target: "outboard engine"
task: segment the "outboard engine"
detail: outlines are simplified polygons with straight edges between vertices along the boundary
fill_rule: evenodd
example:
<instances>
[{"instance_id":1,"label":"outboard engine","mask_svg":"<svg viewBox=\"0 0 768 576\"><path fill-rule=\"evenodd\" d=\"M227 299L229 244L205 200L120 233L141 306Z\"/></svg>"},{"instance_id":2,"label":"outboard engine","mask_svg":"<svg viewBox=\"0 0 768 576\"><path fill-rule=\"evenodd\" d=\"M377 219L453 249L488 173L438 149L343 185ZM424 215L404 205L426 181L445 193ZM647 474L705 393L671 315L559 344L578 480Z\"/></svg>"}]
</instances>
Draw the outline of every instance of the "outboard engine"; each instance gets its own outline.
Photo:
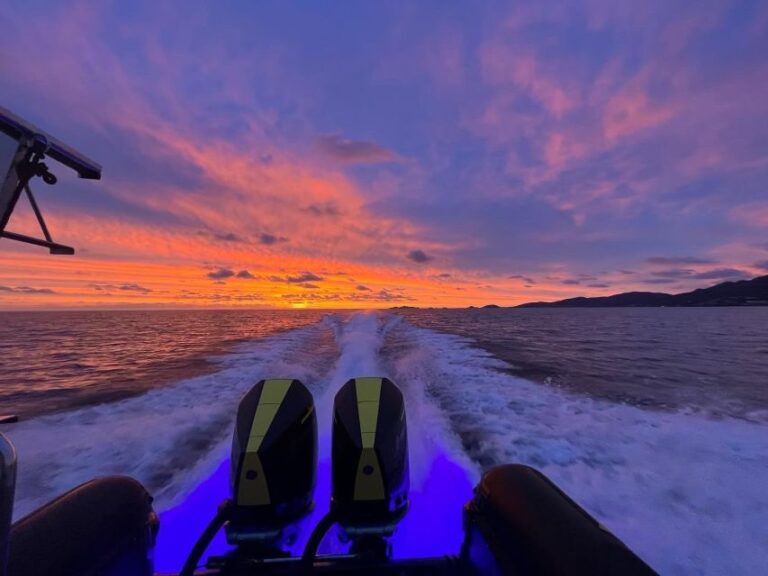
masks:
<instances>
[{"instance_id":1,"label":"outboard engine","mask_svg":"<svg viewBox=\"0 0 768 576\"><path fill-rule=\"evenodd\" d=\"M239 405L232 446L231 469L232 502L226 529L228 541L232 544L273 539L288 525L299 519L311 510L316 476L317 452L317 422L312 395L298 379L267 379L259 382L244 396Z\"/></svg>"},{"instance_id":2,"label":"outboard engine","mask_svg":"<svg viewBox=\"0 0 768 576\"><path fill-rule=\"evenodd\" d=\"M232 497L224 502L189 554L179 576L192 576L200 560L219 529L224 525L227 540L237 548L226 557L214 559L229 567L272 558L285 558L290 555L285 549L293 543L297 522L312 510L317 461L317 421L312 395L300 381L295 379L268 379L260 381L244 396L239 404L232 443L230 484Z\"/></svg>"},{"instance_id":3,"label":"outboard engine","mask_svg":"<svg viewBox=\"0 0 768 576\"><path fill-rule=\"evenodd\" d=\"M409 470L405 408L402 393L388 378L352 378L337 393L334 403L332 447L332 493L331 510L338 524L349 534L391 534L408 509Z\"/></svg>"}]
</instances>

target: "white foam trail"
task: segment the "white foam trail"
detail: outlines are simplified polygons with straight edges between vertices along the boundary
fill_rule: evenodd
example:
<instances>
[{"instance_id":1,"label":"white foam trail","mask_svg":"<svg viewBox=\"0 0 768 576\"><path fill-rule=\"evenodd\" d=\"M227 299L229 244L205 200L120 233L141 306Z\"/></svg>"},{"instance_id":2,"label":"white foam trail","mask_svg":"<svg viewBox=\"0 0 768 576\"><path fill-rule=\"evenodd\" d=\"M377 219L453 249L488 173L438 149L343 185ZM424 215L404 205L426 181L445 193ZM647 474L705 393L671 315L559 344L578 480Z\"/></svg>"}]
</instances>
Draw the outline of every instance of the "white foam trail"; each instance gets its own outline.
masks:
<instances>
[{"instance_id":1,"label":"white foam trail","mask_svg":"<svg viewBox=\"0 0 768 576\"><path fill-rule=\"evenodd\" d=\"M336 316L325 316L324 323L333 330L339 353L336 363L326 382L318 389L313 390L318 417L319 435L319 456L321 460L330 461L333 400L337 392L350 378L357 377L382 375L378 357L383 337L388 328L379 314L372 313L358 313L348 318Z\"/></svg>"},{"instance_id":2,"label":"white foam trail","mask_svg":"<svg viewBox=\"0 0 768 576\"><path fill-rule=\"evenodd\" d=\"M400 365L388 363L382 360L381 350L391 333L397 330L403 320L400 316L370 312L355 314L346 321L336 318L327 318L333 328L340 353L339 357L328 385L317 401L319 418L321 459L330 457L330 444L333 398L343 384L351 378L365 376L379 376L388 377L397 384L403 393L407 415L411 486L417 490L426 479L435 460L440 455L449 455L452 460L466 469L471 479L478 476L476 467L466 456L456 435L451 431L449 423L442 411L428 399L425 392L429 384Z\"/></svg>"},{"instance_id":3,"label":"white foam trail","mask_svg":"<svg viewBox=\"0 0 768 576\"><path fill-rule=\"evenodd\" d=\"M411 486L418 491L428 478L431 469L436 457L444 455L465 470L468 482L475 484L480 475L480 468L469 458L462 445L461 440L454 430L446 412L442 410L430 392L439 383L435 381L435 374L430 370L425 368L432 359L430 350L413 341L398 354L387 354L383 362L385 372L401 389L404 395L407 410L409 445L411 472ZM403 322L394 326L391 335L395 346L402 346L403 335L409 331L409 326Z\"/></svg>"},{"instance_id":4,"label":"white foam trail","mask_svg":"<svg viewBox=\"0 0 768 576\"><path fill-rule=\"evenodd\" d=\"M508 366L460 338L402 324L398 337L412 342L393 359L402 382L420 380L450 419L471 456L484 466L508 462L523 462L541 469L662 574L754 574L763 572L768 563L768 429L763 425L734 420L713 420L694 414L662 413L571 395L499 372Z\"/></svg>"},{"instance_id":5,"label":"white foam trail","mask_svg":"<svg viewBox=\"0 0 768 576\"><path fill-rule=\"evenodd\" d=\"M397 557L453 553L459 552L461 536L461 508L468 498L472 480L476 475L473 465L463 454L459 442L444 442L454 437L449 431L449 424L438 408L425 399L422 380L402 381L396 368L382 361L382 348L402 321L400 317L370 312L355 314L350 317L328 316L324 322L333 330L339 353L335 366L326 379L314 388L319 428L319 447L318 480L315 495L316 508L304 524L311 529L327 511L330 501L332 417L333 400L339 389L351 378L369 376L388 377L397 383L403 393L406 407L410 461L411 511L398 530L402 538L395 536L394 551ZM323 540L322 553L343 553L347 547L336 538L328 537ZM423 529L438 518L444 524L430 536L423 534ZM429 483L429 476L436 466L442 476L441 481ZM310 530L306 530L297 542L298 552L302 549ZM457 458L449 458L445 445L450 445ZM445 459L452 460L451 465L446 466ZM456 485L445 485L446 480Z\"/></svg>"},{"instance_id":6,"label":"white foam trail","mask_svg":"<svg viewBox=\"0 0 768 576\"><path fill-rule=\"evenodd\" d=\"M41 417L5 427L3 431L16 445L19 456L19 472L15 516L20 517L67 490L98 475L127 474L139 479L156 497L156 508L161 510L173 504L216 468L226 455L231 439L231 429L240 397L261 378L287 375L301 379L310 384L322 377L335 358L335 347L328 348L323 339L327 340L327 328L321 324L291 331L256 342L242 345L234 352L218 359L222 368L215 373L189 379L124 400Z\"/></svg>"}]
</instances>

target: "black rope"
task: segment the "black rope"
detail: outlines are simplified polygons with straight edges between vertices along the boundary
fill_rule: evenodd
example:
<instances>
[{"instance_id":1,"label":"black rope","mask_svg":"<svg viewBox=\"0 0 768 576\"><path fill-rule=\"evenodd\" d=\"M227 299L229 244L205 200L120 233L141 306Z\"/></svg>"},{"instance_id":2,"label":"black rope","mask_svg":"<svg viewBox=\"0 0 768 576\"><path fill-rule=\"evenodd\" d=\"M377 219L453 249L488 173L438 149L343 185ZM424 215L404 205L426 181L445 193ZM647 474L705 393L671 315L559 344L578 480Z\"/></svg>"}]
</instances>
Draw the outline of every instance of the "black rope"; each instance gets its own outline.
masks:
<instances>
[{"instance_id":1,"label":"black rope","mask_svg":"<svg viewBox=\"0 0 768 576\"><path fill-rule=\"evenodd\" d=\"M336 517L333 511L329 511L318 523L312 532L304 550L301 561L301 572L305 574L311 573L320 543L328 531L336 522Z\"/></svg>"},{"instance_id":2,"label":"black rope","mask_svg":"<svg viewBox=\"0 0 768 576\"><path fill-rule=\"evenodd\" d=\"M179 575L180 576L193 576L199 562L214 537L219 530L228 519L231 507L231 501L225 501L219 508L217 513L201 535L191 551Z\"/></svg>"}]
</instances>

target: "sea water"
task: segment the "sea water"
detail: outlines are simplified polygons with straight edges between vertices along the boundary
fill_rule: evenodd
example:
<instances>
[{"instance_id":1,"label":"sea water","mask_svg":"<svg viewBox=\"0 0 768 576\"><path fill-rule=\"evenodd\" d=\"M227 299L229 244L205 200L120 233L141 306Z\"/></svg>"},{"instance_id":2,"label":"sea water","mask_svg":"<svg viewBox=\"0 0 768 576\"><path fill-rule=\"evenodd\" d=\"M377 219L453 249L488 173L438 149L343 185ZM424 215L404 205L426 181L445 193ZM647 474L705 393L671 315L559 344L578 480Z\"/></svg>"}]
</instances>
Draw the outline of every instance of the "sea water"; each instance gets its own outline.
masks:
<instances>
[{"instance_id":1,"label":"sea water","mask_svg":"<svg viewBox=\"0 0 768 576\"><path fill-rule=\"evenodd\" d=\"M650 564L664 574L759 573L768 563L768 370L768 309L463 310L419 310L335 313L255 311L0 313L0 413L21 412L22 422L0 427L17 445L20 466L15 517L22 516L62 492L96 475L118 473L136 476L153 493L162 523L155 560L159 570L176 570L228 491L228 449L238 399L260 378L287 376L301 379L314 393L321 432L316 508L294 546L299 551L313 523L327 510L330 487L330 413L334 394L351 376L387 375L403 389L408 417L411 466L411 509L392 540L395 557L440 555L457 551L461 540L461 506L484 469L503 462L523 462L543 471ZM221 536L211 550L227 549ZM332 535L321 550L335 550Z\"/></svg>"}]
</instances>

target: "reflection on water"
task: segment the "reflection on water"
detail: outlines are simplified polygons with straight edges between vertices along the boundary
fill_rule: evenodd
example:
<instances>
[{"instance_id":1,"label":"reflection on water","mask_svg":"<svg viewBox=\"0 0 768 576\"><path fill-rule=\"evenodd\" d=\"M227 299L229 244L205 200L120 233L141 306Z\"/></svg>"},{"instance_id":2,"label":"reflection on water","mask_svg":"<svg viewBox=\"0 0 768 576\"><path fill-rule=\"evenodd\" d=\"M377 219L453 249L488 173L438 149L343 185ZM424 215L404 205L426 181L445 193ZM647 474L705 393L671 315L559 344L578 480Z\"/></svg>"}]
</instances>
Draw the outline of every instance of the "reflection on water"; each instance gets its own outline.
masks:
<instances>
[{"instance_id":1,"label":"reflection on water","mask_svg":"<svg viewBox=\"0 0 768 576\"><path fill-rule=\"evenodd\" d=\"M221 351L239 341L259 338L318 321L324 313L314 311L204 310L200 311L85 311L0 313L0 403L3 413L17 413L24 416L98 402L110 401L214 369L206 357Z\"/></svg>"}]
</instances>

